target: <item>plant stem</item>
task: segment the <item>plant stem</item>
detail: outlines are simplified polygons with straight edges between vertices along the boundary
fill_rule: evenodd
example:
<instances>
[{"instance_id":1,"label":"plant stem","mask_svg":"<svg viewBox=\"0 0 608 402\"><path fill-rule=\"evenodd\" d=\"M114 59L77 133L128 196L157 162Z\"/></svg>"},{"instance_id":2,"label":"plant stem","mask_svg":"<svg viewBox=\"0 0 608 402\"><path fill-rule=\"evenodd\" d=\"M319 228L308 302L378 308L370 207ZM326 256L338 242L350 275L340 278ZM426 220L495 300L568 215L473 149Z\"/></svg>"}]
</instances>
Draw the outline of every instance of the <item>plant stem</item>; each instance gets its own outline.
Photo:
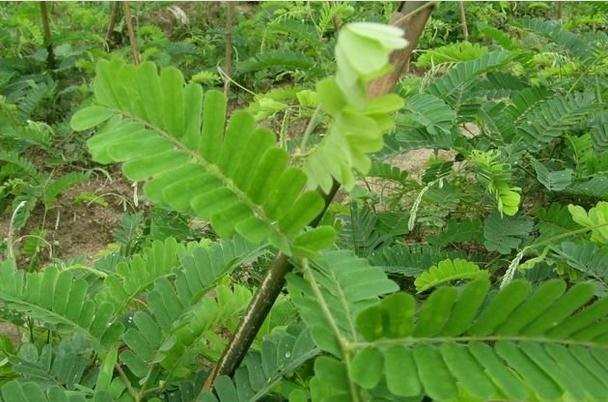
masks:
<instances>
[{"instance_id":1,"label":"plant stem","mask_svg":"<svg viewBox=\"0 0 608 402\"><path fill-rule=\"evenodd\" d=\"M286 255L280 251L275 258L241 321L237 331L217 364L205 382L204 389L210 390L216 378L220 375L227 375L232 376L240 364L278 296L284 287L286 275L293 267ZM311 224L312 228L318 225L338 190L341 185L334 181L332 188L325 198L325 207Z\"/></svg>"},{"instance_id":2,"label":"plant stem","mask_svg":"<svg viewBox=\"0 0 608 402\"><path fill-rule=\"evenodd\" d=\"M559 0L558 0L556 6L556 19L558 20L562 20L563 18L563 1Z\"/></svg>"},{"instance_id":3,"label":"plant stem","mask_svg":"<svg viewBox=\"0 0 608 402\"><path fill-rule=\"evenodd\" d=\"M305 155L305 148L306 148L309 137L312 132L316 128L318 121L318 115L320 111L320 106L317 106L312 115L304 132L300 146L300 152Z\"/></svg>"},{"instance_id":4,"label":"plant stem","mask_svg":"<svg viewBox=\"0 0 608 402\"><path fill-rule=\"evenodd\" d=\"M233 53L232 45L233 26L234 4L232 1L226 2L226 20L225 31L226 39L225 60L225 64L224 71L227 76L232 76L232 51ZM224 80L224 93L227 99L228 97L230 86L230 80Z\"/></svg>"},{"instance_id":5,"label":"plant stem","mask_svg":"<svg viewBox=\"0 0 608 402\"><path fill-rule=\"evenodd\" d=\"M9 225L7 237L6 241L7 247L7 257L16 267L16 262L14 250L14 223L16 219L18 211L26 205L26 201L21 201L12 213Z\"/></svg>"},{"instance_id":6,"label":"plant stem","mask_svg":"<svg viewBox=\"0 0 608 402\"><path fill-rule=\"evenodd\" d=\"M460 0L459 3L460 16L463 34L464 40L468 42L468 27L466 17L465 9L464 5L464 1Z\"/></svg>"},{"instance_id":7,"label":"plant stem","mask_svg":"<svg viewBox=\"0 0 608 402\"><path fill-rule=\"evenodd\" d=\"M40 4L41 15L43 28L43 35L44 45L47 51L47 66L49 70L54 70L56 66L56 61L53 48L48 11L47 4L45 1L41 1Z\"/></svg>"},{"instance_id":8,"label":"plant stem","mask_svg":"<svg viewBox=\"0 0 608 402\"><path fill-rule=\"evenodd\" d=\"M301 267L304 277L310 285L314 295L319 305L324 316L336 338L338 344L349 376L349 389L351 396L353 402L358 402L360 398L359 392L357 387L350 378L352 378L351 350L348 346L346 341L342 336L337 324L335 321L327 303L324 298L320 288L315 279L307 259L303 259L302 262Z\"/></svg>"},{"instance_id":9,"label":"plant stem","mask_svg":"<svg viewBox=\"0 0 608 402\"><path fill-rule=\"evenodd\" d=\"M136 65L140 63L140 54L138 48L137 41L134 30L132 22L132 17L130 9L129 1L124 1L123 4L126 24L130 42L133 61Z\"/></svg>"},{"instance_id":10,"label":"plant stem","mask_svg":"<svg viewBox=\"0 0 608 402\"><path fill-rule=\"evenodd\" d=\"M116 364L115 367L121 379L125 385L127 389L128 392L134 400L136 402L137 402L141 401L141 397L139 393L134 389L131 383L131 382L126 375L120 364Z\"/></svg>"},{"instance_id":11,"label":"plant stem","mask_svg":"<svg viewBox=\"0 0 608 402\"><path fill-rule=\"evenodd\" d=\"M388 93L394 88L400 78L409 68L409 61L412 53L417 46L418 41L422 34L427 21L436 3L433 1L424 2L420 1L403 1L391 19L390 25L396 26L404 30L404 37L408 42L405 48L392 53L390 59L393 69L390 73L372 82L368 87L368 96L373 97Z\"/></svg>"},{"instance_id":12,"label":"plant stem","mask_svg":"<svg viewBox=\"0 0 608 402\"><path fill-rule=\"evenodd\" d=\"M111 2L111 9L109 21L105 37L105 41L109 51L111 47L110 44L112 33L113 32L118 18L119 8L120 3L117 1Z\"/></svg>"}]
</instances>

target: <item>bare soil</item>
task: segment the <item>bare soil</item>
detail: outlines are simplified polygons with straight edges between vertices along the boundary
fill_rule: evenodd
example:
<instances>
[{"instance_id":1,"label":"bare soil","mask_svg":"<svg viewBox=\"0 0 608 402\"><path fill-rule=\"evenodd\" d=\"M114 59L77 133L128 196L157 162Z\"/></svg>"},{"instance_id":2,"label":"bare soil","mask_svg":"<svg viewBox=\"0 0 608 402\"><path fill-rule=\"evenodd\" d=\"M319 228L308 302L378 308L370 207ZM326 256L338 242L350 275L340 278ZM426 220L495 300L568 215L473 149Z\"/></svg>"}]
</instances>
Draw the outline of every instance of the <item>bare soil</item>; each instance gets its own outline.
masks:
<instances>
[{"instance_id":1,"label":"bare soil","mask_svg":"<svg viewBox=\"0 0 608 402\"><path fill-rule=\"evenodd\" d=\"M133 209L133 187L118 174L110 179L104 176L93 177L87 182L76 185L60 197L55 207L49 210L45 217L43 207L40 205L34 210L25 227L15 235L16 249L26 238L27 234L31 233L37 229L44 229L46 243L42 253L44 262L53 258L70 259L78 257L83 257L90 262L113 241L113 233L120 223L123 213ZM10 210L0 218L0 236L7 237L10 220ZM87 193L96 197L99 202L89 200L85 201L78 201L78 196L83 193Z\"/></svg>"}]
</instances>

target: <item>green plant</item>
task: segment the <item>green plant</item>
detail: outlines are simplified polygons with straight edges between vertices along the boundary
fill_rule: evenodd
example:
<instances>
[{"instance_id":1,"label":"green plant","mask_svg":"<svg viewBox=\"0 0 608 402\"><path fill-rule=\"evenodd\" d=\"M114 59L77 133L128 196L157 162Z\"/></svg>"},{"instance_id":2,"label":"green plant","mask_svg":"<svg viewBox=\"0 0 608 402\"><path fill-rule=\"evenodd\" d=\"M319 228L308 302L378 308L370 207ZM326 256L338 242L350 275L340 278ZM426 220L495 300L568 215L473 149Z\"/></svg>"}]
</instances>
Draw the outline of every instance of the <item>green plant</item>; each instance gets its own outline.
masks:
<instances>
[{"instance_id":1,"label":"green plant","mask_svg":"<svg viewBox=\"0 0 608 402\"><path fill-rule=\"evenodd\" d=\"M397 95L373 91L395 65L411 61L401 29L353 20L382 20L395 10L394 22L409 29L421 13L398 4L272 3L234 6L232 41L224 41L225 29L214 25L225 9L209 2L198 8L141 3L131 9L138 22L133 28L144 62L134 66L123 61L131 54L119 15L107 28L110 49L102 49L107 5L59 5L49 10L57 66L48 70L45 53L33 54L44 42L31 8L0 7L8 26L0 28L0 43L17 43L0 65L0 90L7 100L0 105L0 198L10 215L0 272L2 335L0 339L0 399L7 401L257 401L367 401L608 400L608 372L605 364L608 275L606 120L605 36L579 16L598 6L567 6L565 24L537 19L553 12L545 4L466 4L470 42L454 42L461 32L455 4L438 5L412 62L416 72L397 84ZM45 222L23 234L25 217L37 204L63 211L58 195L86 177L80 171L92 172L92 182L74 199L74 208L114 219L116 227L84 230L82 236L117 242L86 251L85 258L34 258L63 239ZM228 45L234 53L235 71L214 74ZM133 199L132 208L118 211L111 197ZM133 185L113 180L115 162ZM230 77L230 97L212 88ZM94 161L79 152L85 141ZM102 183L118 191L89 190ZM74 102L84 106L72 115Z\"/></svg>"}]
</instances>

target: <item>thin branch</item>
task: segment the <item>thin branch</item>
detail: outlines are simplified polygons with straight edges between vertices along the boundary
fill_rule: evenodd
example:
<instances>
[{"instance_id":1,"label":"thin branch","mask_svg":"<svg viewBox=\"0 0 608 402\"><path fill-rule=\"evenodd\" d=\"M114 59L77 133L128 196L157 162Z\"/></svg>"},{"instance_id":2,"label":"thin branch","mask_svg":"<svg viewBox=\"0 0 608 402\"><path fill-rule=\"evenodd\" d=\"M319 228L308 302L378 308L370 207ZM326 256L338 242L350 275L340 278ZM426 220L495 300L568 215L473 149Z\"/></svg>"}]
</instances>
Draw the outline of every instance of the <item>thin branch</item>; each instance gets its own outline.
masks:
<instances>
[{"instance_id":1,"label":"thin branch","mask_svg":"<svg viewBox=\"0 0 608 402\"><path fill-rule=\"evenodd\" d=\"M225 61L225 65L224 70L227 76L231 76L232 72L233 54L232 56L233 48L232 38L233 36L233 28L234 6L234 2L230 1L226 3L226 19L225 32L226 38ZM224 85L224 93L226 97L228 97L230 86L230 80L225 80Z\"/></svg>"},{"instance_id":2,"label":"thin branch","mask_svg":"<svg viewBox=\"0 0 608 402\"><path fill-rule=\"evenodd\" d=\"M351 357L352 349L349 349L347 340L343 338L338 326L321 291L321 290L315 279L307 259L303 259L301 266L304 278L307 280L319 305L324 316L336 338L339 347L348 373L349 373L349 389L353 402L357 402L361 399L356 385L350 380L352 371L351 364Z\"/></svg>"},{"instance_id":3,"label":"thin branch","mask_svg":"<svg viewBox=\"0 0 608 402\"><path fill-rule=\"evenodd\" d=\"M563 2L562 0L558 0L556 3L556 19L561 21L563 18Z\"/></svg>"},{"instance_id":4,"label":"thin branch","mask_svg":"<svg viewBox=\"0 0 608 402\"><path fill-rule=\"evenodd\" d=\"M110 49L110 45L111 37L116 25L116 21L118 20L118 16L120 8L119 9L120 4L117 0L111 3L111 9L109 21L108 26L106 31L105 40L108 50Z\"/></svg>"},{"instance_id":5,"label":"thin branch","mask_svg":"<svg viewBox=\"0 0 608 402\"><path fill-rule=\"evenodd\" d=\"M14 247L14 224L18 211L26 205L26 201L21 201L12 213L11 218L9 225L7 237L6 241L7 247L7 258L14 263L16 262L15 258Z\"/></svg>"},{"instance_id":6,"label":"thin branch","mask_svg":"<svg viewBox=\"0 0 608 402\"><path fill-rule=\"evenodd\" d=\"M47 66L49 70L54 70L56 66L56 61L54 53L51 34L50 27L49 15L46 1L41 1L40 4L41 14L43 29L43 35L44 45L47 51Z\"/></svg>"},{"instance_id":7,"label":"thin branch","mask_svg":"<svg viewBox=\"0 0 608 402\"><path fill-rule=\"evenodd\" d=\"M368 96L372 98L390 92L395 86L402 75L408 71L412 53L416 49L419 39L422 35L429 17L436 3L435 1L426 2L416 1L406 1L401 4L398 11L393 14L390 25L396 26L404 30L404 34L407 44L405 48L392 53L390 59L393 68L391 72L375 80L368 85Z\"/></svg>"},{"instance_id":8,"label":"thin branch","mask_svg":"<svg viewBox=\"0 0 608 402\"><path fill-rule=\"evenodd\" d=\"M254 96L257 96L257 94L249 89L240 84L233 79L228 75L224 71L220 66L217 66L217 70L221 77L225 82L229 81L234 84L241 89L250 94Z\"/></svg>"},{"instance_id":9,"label":"thin branch","mask_svg":"<svg viewBox=\"0 0 608 402\"><path fill-rule=\"evenodd\" d=\"M411 17L430 7L434 7L437 3L437 1L429 1L419 6L413 10L408 12L404 15L399 17L396 21L392 22L391 25L398 26L409 19ZM409 2L410 3L417 3L415 2ZM404 3L408 3L408 2L404 2Z\"/></svg>"},{"instance_id":10,"label":"thin branch","mask_svg":"<svg viewBox=\"0 0 608 402\"><path fill-rule=\"evenodd\" d=\"M312 115L308 123L304 133L302 139L300 146L300 153L305 154L305 151L310 134L312 133L317 126L319 121L318 117L321 107L317 106Z\"/></svg>"},{"instance_id":11,"label":"thin branch","mask_svg":"<svg viewBox=\"0 0 608 402\"><path fill-rule=\"evenodd\" d=\"M138 48L137 41L134 30L132 21L132 17L130 8L129 1L124 1L123 6L125 15L125 19L130 42L133 61L136 65L140 63L140 54Z\"/></svg>"},{"instance_id":12,"label":"thin branch","mask_svg":"<svg viewBox=\"0 0 608 402\"><path fill-rule=\"evenodd\" d=\"M463 35L465 41L468 41L468 35L469 35L468 31L468 27L466 17L465 9L464 5L464 1L460 0L459 2L460 18L462 27Z\"/></svg>"},{"instance_id":13,"label":"thin branch","mask_svg":"<svg viewBox=\"0 0 608 402\"><path fill-rule=\"evenodd\" d=\"M116 364L115 367L121 379L125 385L129 394L130 394L133 399L137 402L141 401L141 397L139 393L134 389L131 383L131 382L126 375L120 364Z\"/></svg>"}]
</instances>

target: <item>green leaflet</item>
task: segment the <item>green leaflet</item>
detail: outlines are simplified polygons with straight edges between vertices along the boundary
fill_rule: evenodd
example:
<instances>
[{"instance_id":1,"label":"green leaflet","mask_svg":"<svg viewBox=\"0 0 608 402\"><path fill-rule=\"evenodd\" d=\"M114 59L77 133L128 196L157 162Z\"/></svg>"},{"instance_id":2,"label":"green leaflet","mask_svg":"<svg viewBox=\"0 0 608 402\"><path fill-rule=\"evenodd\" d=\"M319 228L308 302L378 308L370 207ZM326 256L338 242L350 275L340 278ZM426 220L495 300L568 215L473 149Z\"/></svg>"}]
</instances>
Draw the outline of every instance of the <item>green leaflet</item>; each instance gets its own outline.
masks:
<instances>
[{"instance_id":1,"label":"green leaflet","mask_svg":"<svg viewBox=\"0 0 608 402\"><path fill-rule=\"evenodd\" d=\"M599 153L604 152L608 147L608 112L601 112L593 115L592 117L590 134L593 145L594 150Z\"/></svg>"},{"instance_id":2,"label":"green leaflet","mask_svg":"<svg viewBox=\"0 0 608 402\"><path fill-rule=\"evenodd\" d=\"M531 149L537 151L569 130L586 121L590 115L600 117L599 113L592 114L598 109L596 96L590 92L575 93L567 95L559 94L552 94L545 88L528 87L514 93L511 100L501 108L495 108L493 113L487 114L484 118L488 123L494 135L498 136L508 143L512 143L520 151ZM602 126L597 119L592 125L594 137L601 141L596 130Z\"/></svg>"},{"instance_id":3,"label":"green leaflet","mask_svg":"<svg viewBox=\"0 0 608 402\"><path fill-rule=\"evenodd\" d=\"M590 239L598 243L603 244L608 242L608 202L601 201L596 204L595 207L590 208L588 212L581 206L573 205L572 204L568 205L568 209L574 221L581 226L585 227L591 231L591 235Z\"/></svg>"},{"instance_id":4,"label":"green leaflet","mask_svg":"<svg viewBox=\"0 0 608 402\"><path fill-rule=\"evenodd\" d=\"M303 70L308 70L314 66L314 61L310 58L298 52L280 50L275 51L269 51L257 54L250 58L239 63L237 67L238 71L246 73L269 69L273 67L278 67L282 69Z\"/></svg>"},{"instance_id":5,"label":"green leaflet","mask_svg":"<svg viewBox=\"0 0 608 402\"><path fill-rule=\"evenodd\" d=\"M569 96L557 95L539 104L528 113L525 121L516 129L522 143L522 147L531 147L534 149L539 149L545 144L550 142L581 122L586 120L587 116L597 108L596 99L595 94L588 92L582 93L575 93Z\"/></svg>"},{"instance_id":6,"label":"green leaflet","mask_svg":"<svg viewBox=\"0 0 608 402\"><path fill-rule=\"evenodd\" d=\"M341 362L334 358L326 356L321 356L315 360L314 369L315 375L310 381L311 401L328 402L333 401L346 402L351 401L349 393L348 382L348 376L346 368Z\"/></svg>"},{"instance_id":7,"label":"green leaflet","mask_svg":"<svg viewBox=\"0 0 608 402\"><path fill-rule=\"evenodd\" d=\"M288 166L288 156L285 151L276 147L273 133L256 127L253 117L244 111L235 112L225 130L226 98L219 91L209 91L204 96L198 84L185 84L182 74L173 67L164 68L159 73L153 63L143 63L137 67L114 61L99 61L94 85L95 101L94 110L85 109L74 116L72 123L74 130L90 128L100 123L102 118L91 118L95 111L103 110L103 117L111 115L109 121L87 142L94 159L102 163L123 162L123 173L132 180L145 182L144 191L147 197L156 203L209 220L220 235L230 237L237 233L256 243L265 239L289 255L314 253L317 249L326 247L333 241L328 228L313 229L304 233L312 245L295 244L309 222L319 214L323 207L323 201L317 192L305 191L306 176L299 169Z\"/></svg>"},{"instance_id":8,"label":"green leaflet","mask_svg":"<svg viewBox=\"0 0 608 402\"><path fill-rule=\"evenodd\" d=\"M72 116L71 124L72 128L77 131L82 131L96 126L102 123L112 117L112 111L104 107L98 106L89 106L80 110Z\"/></svg>"},{"instance_id":9,"label":"green leaflet","mask_svg":"<svg viewBox=\"0 0 608 402\"><path fill-rule=\"evenodd\" d=\"M317 359L314 378L311 382L312 401L327 401L330 395L350 402L352 386L377 392L375 386L383 380L394 397L429 397L435 400L454 400L460 395L469 395L472 400L521 400L552 399L600 401L608 399L608 367L604 364L608 348L608 329L605 324L608 305L605 299L593 300L594 285L582 282L564 293L565 285L562 281L548 281L533 291L526 281L515 281L496 293L488 293L489 283L485 277L458 288L448 287L437 290L417 309L412 295L397 293L362 311L357 318L356 327L366 340L347 343L353 357L349 363L323 357Z\"/></svg>"},{"instance_id":10,"label":"green leaflet","mask_svg":"<svg viewBox=\"0 0 608 402\"><path fill-rule=\"evenodd\" d=\"M214 297L203 297L199 302L185 306L177 299L171 284L165 280L159 280L149 295L149 307L147 312L137 312L134 316L135 327L126 331L123 340L129 349L120 354L120 360L125 363L134 374L145 379L157 363L167 372L167 378L174 379L186 377L194 371L199 348L205 341L209 330L215 325L222 326L229 320L238 317L250 302L251 293L246 287L236 285L233 291L225 286L216 286L218 295Z\"/></svg>"},{"instance_id":11,"label":"green leaflet","mask_svg":"<svg viewBox=\"0 0 608 402\"><path fill-rule=\"evenodd\" d=\"M95 392L92 398L90 394L83 391L66 391L56 386L53 386L47 389L41 387L38 383L32 382L19 382L15 380L5 384L0 388L0 392L3 402L84 402L88 401L93 402L113 402L115 400L110 393L104 391L100 392Z\"/></svg>"},{"instance_id":12,"label":"green leaflet","mask_svg":"<svg viewBox=\"0 0 608 402\"><path fill-rule=\"evenodd\" d=\"M58 271L55 267L50 267L39 273L26 273L13 267L7 261L0 265L0 299L12 309L24 312L36 319L62 330L70 329L82 334L91 341L98 351L102 351L116 342L123 331L123 324L111 322L115 310L113 305L108 302L101 302L91 299L89 292L89 284L83 279L76 279L72 271Z\"/></svg>"},{"instance_id":13,"label":"green leaflet","mask_svg":"<svg viewBox=\"0 0 608 402\"><path fill-rule=\"evenodd\" d=\"M426 268L437 263L442 260L449 258L465 257L465 253L457 252L446 252L434 246L424 245L409 245L397 244L393 246L383 247L377 252L368 257L369 261L373 265L382 267L387 273L398 274L411 277L415 277L422 273Z\"/></svg>"},{"instance_id":14,"label":"green leaflet","mask_svg":"<svg viewBox=\"0 0 608 402\"><path fill-rule=\"evenodd\" d=\"M24 343L15 355L9 355L8 359L12 364L13 370L20 374L22 381L33 381L50 386L60 384L67 389L72 389L81 382L86 371L93 359L93 355L90 342L83 336L76 335L70 338L64 338L58 345L46 344L39 351L38 346L32 343Z\"/></svg>"},{"instance_id":15,"label":"green leaflet","mask_svg":"<svg viewBox=\"0 0 608 402\"><path fill-rule=\"evenodd\" d=\"M517 213L521 199L521 188L512 185L511 172L511 168L508 164L499 162L499 152L494 150L485 152L474 150L469 157L470 160L474 166L478 177L481 182L485 184L489 193L495 196L498 210L502 214L512 216Z\"/></svg>"},{"instance_id":16,"label":"green leaflet","mask_svg":"<svg viewBox=\"0 0 608 402\"><path fill-rule=\"evenodd\" d=\"M608 194L608 177L601 175L597 175L582 182L574 183L564 190L566 192L570 194L581 195L586 197L603 198Z\"/></svg>"},{"instance_id":17,"label":"green leaflet","mask_svg":"<svg viewBox=\"0 0 608 402\"><path fill-rule=\"evenodd\" d=\"M453 106L459 104L461 95L465 93L472 85L474 81L478 76L503 66L508 62L512 60L513 56L510 52L502 50L498 50L487 53L476 59L462 62L457 64L446 74L441 78L433 83L427 90L428 93L435 96L443 99L449 104Z\"/></svg>"},{"instance_id":18,"label":"green leaflet","mask_svg":"<svg viewBox=\"0 0 608 402\"><path fill-rule=\"evenodd\" d=\"M334 179L350 190L355 184L355 171L366 174L371 166L371 159L366 155L380 150L383 145L382 137L393 125L391 114L403 107L403 101L398 95L390 94L371 99L367 95L367 84L373 79L387 72L390 66L388 57L392 50L403 48L406 44L400 29L384 25L371 23L347 24L340 32L336 47L337 72L335 78L328 78L318 83L316 88L322 109L332 117L330 128L319 144L304 161L304 169L308 177L308 186L312 188L319 187L326 193L331 189ZM362 51L366 53L366 58L359 57Z\"/></svg>"},{"instance_id":19,"label":"green leaflet","mask_svg":"<svg viewBox=\"0 0 608 402\"><path fill-rule=\"evenodd\" d=\"M414 283L418 292L422 292L447 282L463 279L475 279L487 275L487 271L481 271L477 265L469 261L461 259L448 259L439 262L437 265L432 266L426 271L420 274L416 279Z\"/></svg>"},{"instance_id":20,"label":"green leaflet","mask_svg":"<svg viewBox=\"0 0 608 402\"><path fill-rule=\"evenodd\" d=\"M482 56L488 52L488 48L481 45L468 42L465 41L449 44L424 51L418 58L415 63L417 67L426 69L444 63L454 63L476 59Z\"/></svg>"},{"instance_id":21,"label":"green leaflet","mask_svg":"<svg viewBox=\"0 0 608 402\"><path fill-rule=\"evenodd\" d=\"M80 183L85 182L89 178L88 174L79 172L72 172L61 176L54 180L48 180L45 184L42 193L42 201L47 208L54 206L58 197L70 188Z\"/></svg>"},{"instance_id":22,"label":"green leaflet","mask_svg":"<svg viewBox=\"0 0 608 402\"><path fill-rule=\"evenodd\" d=\"M579 36L567 30L560 24L556 21L546 21L536 18L526 18L521 21L521 26L551 40L565 49L577 57L582 58L590 56L592 51L592 47L589 42L584 40Z\"/></svg>"},{"instance_id":23,"label":"green leaflet","mask_svg":"<svg viewBox=\"0 0 608 402\"><path fill-rule=\"evenodd\" d=\"M490 251L497 251L502 254L507 254L512 250L518 248L524 238L529 234L533 227L533 221L526 216L506 217L501 217L498 213L494 212L487 216L484 222L484 227L483 231L484 237L484 246Z\"/></svg>"},{"instance_id":24,"label":"green leaflet","mask_svg":"<svg viewBox=\"0 0 608 402\"><path fill-rule=\"evenodd\" d=\"M550 94L545 88L540 88L528 87L514 93L510 103L506 104L504 108L499 109L499 113L495 114L488 114L484 116L490 124L490 127L494 128L494 134L509 141L517 141L518 128L526 124L534 110L547 100Z\"/></svg>"},{"instance_id":25,"label":"green leaflet","mask_svg":"<svg viewBox=\"0 0 608 402\"><path fill-rule=\"evenodd\" d=\"M399 168L383 162L374 160L370 170L367 174L368 177L376 177L381 178L386 180L390 180L400 184L404 185L408 182L409 174L407 171L399 169Z\"/></svg>"},{"instance_id":26,"label":"green leaflet","mask_svg":"<svg viewBox=\"0 0 608 402\"><path fill-rule=\"evenodd\" d=\"M429 236L427 240L429 244L435 247L444 247L447 245L462 243L481 243L483 239L483 227L482 222L478 219L472 219L460 220L450 219L441 231L435 235Z\"/></svg>"},{"instance_id":27,"label":"green leaflet","mask_svg":"<svg viewBox=\"0 0 608 402\"><path fill-rule=\"evenodd\" d=\"M456 114L453 109L449 106L441 99L435 96L428 94L416 94L406 99L407 102L404 108L404 114L400 117L398 125L400 127L422 126L432 136L445 136L449 135L453 124L456 119Z\"/></svg>"},{"instance_id":28,"label":"green leaflet","mask_svg":"<svg viewBox=\"0 0 608 402\"><path fill-rule=\"evenodd\" d=\"M554 251L560 256L563 257L570 266L580 271L591 278L604 279L608 276L608 252L605 247L600 247L595 243L585 240L575 242L569 241L562 242Z\"/></svg>"}]
</instances>

